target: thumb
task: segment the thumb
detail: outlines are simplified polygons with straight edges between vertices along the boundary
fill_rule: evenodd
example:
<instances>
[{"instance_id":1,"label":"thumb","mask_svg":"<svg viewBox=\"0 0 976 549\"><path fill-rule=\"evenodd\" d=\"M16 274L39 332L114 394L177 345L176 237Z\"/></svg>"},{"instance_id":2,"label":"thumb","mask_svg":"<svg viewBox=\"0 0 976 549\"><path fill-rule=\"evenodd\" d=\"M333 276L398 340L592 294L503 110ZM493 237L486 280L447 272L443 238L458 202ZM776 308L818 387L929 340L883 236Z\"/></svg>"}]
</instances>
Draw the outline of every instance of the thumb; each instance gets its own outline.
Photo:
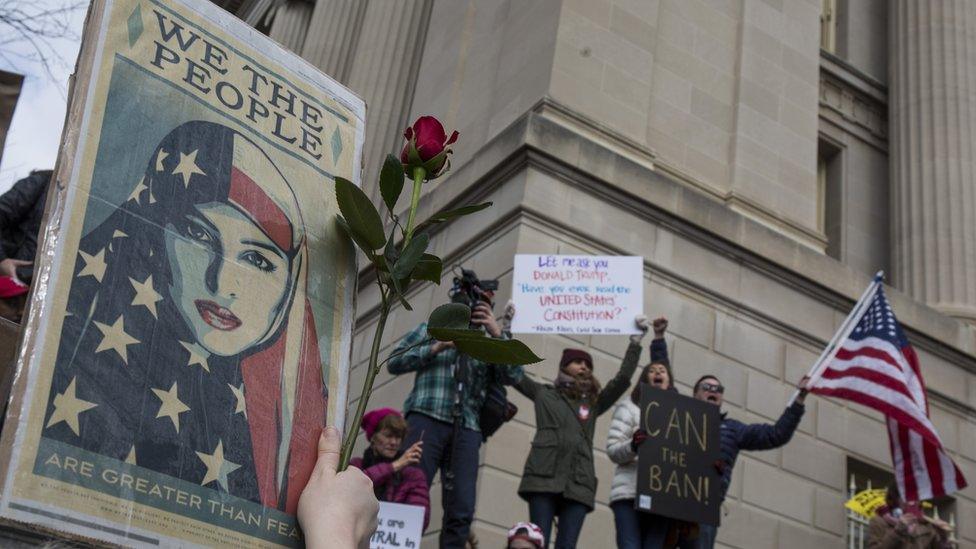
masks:
<instances>
[{"instance_id":1,"label":"thumb","mask_svg":"<svg viewBox=\"0 0 976 549\"><path fill-rule=\"evenodd\" d=\"M318 443L318 458L315 468L321 473L327 474L330 476L335 475L340 461L341 445L341 436L339 430L333 426L328 426L321 433Z\"/></svg>"},{"instance_id":2,"label":"thumb","mask_svg":"<svg viewBox=\"0 0 976 549\"><path fill-rule=\"evenodd\" d=\"M12 259L11 261L14 265L19 266L27 266L32 265L33 261Z\"/></svg>"}]
</instances>

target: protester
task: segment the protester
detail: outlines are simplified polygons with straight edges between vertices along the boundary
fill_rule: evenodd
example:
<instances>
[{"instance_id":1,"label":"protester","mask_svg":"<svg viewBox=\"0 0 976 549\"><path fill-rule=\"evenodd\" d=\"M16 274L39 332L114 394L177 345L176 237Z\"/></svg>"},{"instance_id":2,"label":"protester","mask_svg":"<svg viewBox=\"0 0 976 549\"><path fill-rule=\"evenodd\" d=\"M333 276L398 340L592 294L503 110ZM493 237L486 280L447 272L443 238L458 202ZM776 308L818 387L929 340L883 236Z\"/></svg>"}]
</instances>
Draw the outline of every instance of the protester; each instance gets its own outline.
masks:
<instances>
[{"instance_id":1,"label":"protester","mask_svg":"<svg viewBox=\"0 0 976 549\"><path fill-rule=\"evenodd\" d=\"M905 502L901 497L896 485L892 484L887 487L886 504L877 510L876 515L869 521L867 545L868 549L948 549L953 546L948 539L948 531L952 529L948 524L925 516L916 502Z\"/></svg>"},{"instance_id":2,"label":"protester","mask_svg":"<svg viewBox=\"0 0 976 549\"><path fill-rule=\"evenodd\" d=\"M629 398L621 401L615 406L607 440L607 455L617 466L614 474L610 497L610 506L613 511L618 549L656 549L664 546L669 537L674 539L668 546L687 548L697 547L697 541L693 540L697 533L697 525L687 525L656 514L638 511L635 505L637 486L637 464L638 448L647 439L647 433L641 429L640 405L641 387L645 384L664 390L677 392L664 336L668 325L667 319L662 317L653 321L654 337L650 346L650 363L644 367ZM694 531L682 536L682 526Z\"/></svg>"},{"instance_id":3,"label":"protester","mask_svg":"<svg viewBox=\"0 0 976 549\"><path fill-rule=\"evenodd\" d=\"M424 473L416 464L421 460L423 441L418 441L404 451L400 448L408 428L407 423L397 411L390 408L383 408L371 411L363 416L361 426L370 444L365 451L363 457L352 458L350 464L364 471L373 483L375 496L381 501L424 507L424 530L428 527L430 512L429 491Z\"/></svg>"},{"instance_id":4,"label":"protester","mask_svg":"<svg viewBox=\"0 0 976 549\"><path fill-rule=\"evenodd\" d=\"M13 278L29 285L33 276L32 264L37 248L37 239L44 211L44 207L47 191L52 174L52 170L35 170L27 177L16 182L10 190L0 196L0 276Z\"/></svg>"},{"instance_id":5,"label":"protester","mask_svg":"<svg viewBox=\"0 0 976 549\"><path fill-rule=\"evenodd\" d=\"M616 376L601 390L600 383L593 374L593 361L590 353L577 349L565 349L560 360L555 385L543 384L524 376L514 387L535 403L537 430L525 466L518 492L528 503L531 521L539 526L548 547L554 518L559 517L555 548L572 548L576 546L586 514L593 510L597 482L593 460L592 441L597 418L605 412L626 392L638 363L641 351L640 342L650 327L647 318L641 315L635 318L638 333L632 336L623 361Z\"/></svg>"},{"instance_id":6,"label":"protester","mask_svg":"<svg viewBox=\"0 0 976 549\"><path fill-rule=\"evenodd\" d=\"M403 445L408 448L420 440L424 440L424 450L418 465L424 471L429 488L437 471L441 470L443 517L440 546L453 548L463 547L468 538L475 509L479 451L482 441L479 419L488 388L493 383L512 384L521 378L523 370L520 366L491 365L469 357L462 357L451 342L432 341L428 336L426 323L422 323L400 341L388 362L388 371L394 375L416 373L414 385L403 407L409 431ZM482 302L473 307L471 323L485 329L489 338L506 338L492 312L492 303ZM484 290L483 294L489 300L493 293Z\"/></svg>"},{"instance_id":7,"label":"protester","mask_svg":"<svg viewBox=\"0 0 976 549\"><path fill-rule=\"evenodd\" d=\"M345 549L365 547L376 528L379 508L370 479L360 469L350 468L342 472L337 472L341 448L341 435L335 427L330 426L323 430L318 442L318 457L311 475L299 499L297 515L304 534L306 547L310 549Z\"/></svg>"},{"instance_id":8,"label":"protester","mask_svg":"<svg viewBox=\"0 0 976 549\"><path fill-rule=\"evenodd\" d=\"M0 317L20 323L26 304L26 297L33 274L32 262L36 253L38 233L43 216L46 193L52 173L50 170L35 170L27 177L16 182L10 190L0 196Z\"/></svg>"},{"instance_id":9,"label":"protester","mask_svg":"<svg viewBox=\"0 0 976 549\"><path fill-rule=\"evenodd\" d=\"M517 522L508 532L506 549L543 549L545 541L541 529L536 524L529 522Z\"/></svg>"},{"instance_id":10,"label":"protester","mask_svg":"<svg viewBox=\"0 0 976 549\"><path fill-rule=\"evenodd\" d=\"M787 444L792 437L805 411L804 402L807 393L806 386L809 377L804 376L797 386L799 393L794 402L786 408L775 424L745 424L734 419L728 418L726 413L722 413L722 422L720 428L720 447L721 459L714 464L721 475L720 500L723 501L729 486L736 459L740 450L768 450L777 448ZM701 377L694 385L694 398L722 407L724 395L724 387L716 376L708 374ZM718 527L704 524L699 525L699 549L711 549L714 545Z\"/></svg>"}]
</instances>

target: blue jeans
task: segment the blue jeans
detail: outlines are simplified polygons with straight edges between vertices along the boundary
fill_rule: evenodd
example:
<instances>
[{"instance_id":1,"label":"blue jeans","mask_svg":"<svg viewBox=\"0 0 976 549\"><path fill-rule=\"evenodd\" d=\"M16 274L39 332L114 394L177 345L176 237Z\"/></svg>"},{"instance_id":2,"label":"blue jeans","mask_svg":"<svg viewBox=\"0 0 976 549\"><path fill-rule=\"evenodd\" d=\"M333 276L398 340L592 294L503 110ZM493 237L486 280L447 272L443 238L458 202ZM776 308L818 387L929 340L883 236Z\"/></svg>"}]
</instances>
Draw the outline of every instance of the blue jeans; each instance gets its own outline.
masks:
<instances>
[{"instance_id":1,"label":"blue jeans","mask_svg":"<svg viewBox=\"0 0 976 549\"><path fill-rule=\"evenodd\" d=\"M475 510L479 450L482 440L481 434L476 431L462 428L452 456L452 441L454 430L452 423L441 421L420 413L409 413L406 417L408 425L408 433L403 442L402 449L407 449L423 437L423 452L418 466L424 471L429 489L439 468L441 472L443 518L440 536L440 548L463 548L468 538ZM454 470L454 490L447 490L444 475L447 470Z\"/></svg>"},{"instance_id":2,"label":"blue jeans","mask_svg":"<svg viewBox=\"0 0 976 549\"><path fill-rule=\"evenodd\" d=\"M554 518L558 517L558 525L555 549L575 549L586 515L590 509L585 505L579 502L564 498L561 494L549 493L527 493L526 497L528 501L530 521L539 526L544 536L545 542L544 547L548 547Z\"/></svg>"},{"instance_id":3,"label":"blue jeans","mask_svg":"<svg viewBox=\"0 0 976 549\"><path fill-rule=\"evenodd\" d=\"M717 535L718 528L715 526L700 524L699 527L698 549L713 549Z\"/></svg>"},{"instance_id":4,"label":"blue jeans","mask_svg":"<svg viewBox=\"0 0 976 549\"><path fill-rule=\"evenodd\" d=\"M618 549L658 549L663 548L668 536L669 531L675 522L671 519L660 515L638 511L635 507L633 499L614 501L610 506L614 514L617 545ZM698 549L698 539L692 539L681 537L675 546L680 549Z\"/></svg>"}]
</instances>

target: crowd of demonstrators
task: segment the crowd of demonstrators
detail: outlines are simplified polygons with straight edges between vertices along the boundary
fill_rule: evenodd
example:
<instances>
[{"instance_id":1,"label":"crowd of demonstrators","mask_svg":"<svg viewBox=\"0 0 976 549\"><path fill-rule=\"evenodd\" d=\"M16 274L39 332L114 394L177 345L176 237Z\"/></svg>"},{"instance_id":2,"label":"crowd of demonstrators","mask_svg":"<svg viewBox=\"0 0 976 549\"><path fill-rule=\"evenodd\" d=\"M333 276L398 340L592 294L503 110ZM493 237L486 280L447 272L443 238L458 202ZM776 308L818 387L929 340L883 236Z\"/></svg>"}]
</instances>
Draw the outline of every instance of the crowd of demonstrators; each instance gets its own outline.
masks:
<instances>
[{"instance_id":1,"label":"crowd of demonstrators","mask_svg":"<svg viewBox=\"0 0 976 549\"><path fill-rule=\"evenodd\" d=\"M26 295L33 277L33 261L37 251L38 237L43 216L46 196L52 174L52 170L35 170L28 176L16 182L10 190L0 196L0 316L19 322L26 304Z\"/></svg>"},{"instance_id":2,"label":"crowd of demonstrators","mask_svg":"<svg viewBox=\"0 0 976 549\"><path fill-rule=\"evenodd\" d=\"M614 409L606 446L608 457L616 464L610 496L610 506L613 511L617 545L618 549L654 549L667 546L694 549L697 545L697 525L691 525L656 514L638 511L635 504L637 492L637 466L638 448L647 438L647 433L641 427L640 401L642 384L677 393L664 336L668 325L667 319L662 317L653 321L654 337L650 346L650 361L643 369L629 397L619 402Z\"/></svg>"},{"instance_id":3,"label":"crowd of demonstrators","mask_svg":"<svg viewBox=\"0 0 976 549\"><path fill-rule=\"evenodd\" d=\"M917 502L905 502L901 497L896 485L892 484L887 487L886 504L878 509L875 516L870 520L868 528L867 545L868 549L949 549L953 546L948 537L952 527L945 522L927 517L923 514Z\"/></svg>"},{"instance_id":4,"label":"crowd of demonstrators","mask_svg":"<svg viewBox=\"0 0 976 549\"><path fill-rule=\"evenodd\" d=\"M798 384L799 395L784 411L775 424L745 424L722 413L722 420L720 428L720 448L721 458L715 465L721 475L720 500L724 501L729 486L731 482L732 472L738 455L741 450L771 450L789 443L805 411L804 403L808 378L804 377ZM708 374L701 377L694 385L694 398L722 407L724 395L724 387L716 376ZM699 527L699 549L711 549L714 545L718 527L701 523Z\"/></svg>"},{"instance_id":5,"label":"crowd of demonstrators","mask_svg":"<svg viewBox=\"0 0 976 549\"><path fill-rule=\"evenodd\" d=\"M646 317L640 316L634 320L640 332L632 336L618 373L603 389L593 373L593 361L590 353L577 349L564 349L559 364L559 369L554 384L543 384L524 375L514 387L534 403L537 430L527 457L518 493L528 503L530 520L541 528L547 547L554 519L558 518L558 529L555 542L555 548L575 548L587 514L594 509L597 482L593 459L593 436L598 418L612 407L629 388L641 354L640 341L650 327Z\"/></svg>"},{"instance_id":6,"label":"crowd of demonstrators","mask_svg":"<svg viewBox=\"0 0 976 549\"><path fill-rule=\"evenodd\" d=\"M511 385L522 379L523 367L490 364L468 357L462 357L451 342L432 341L427 337L427 323L422 323L399 342L388 363L388 371L395 375L415 373L414 385L403 407L408 427L404 447L409 448L422 439L425 445L418 466L423 470L429 488L438 470L441 470L443 519L440 535L440 547L461 548L468 540L475 509L479 453L483 439L480 426L480 417L489 387L493 384ZM493 314L490 302L476 304L472 312L471 323L484 329L490 338L507 338Z\"/></svg>"},{"instance_id":7,"label":"crowd of demonstrators","mask_svg":"<svg viewBox=\"0 0 976 549\"><path fill-rule=\"evenodd\" d=\"M361 426L369 443L362 457L353 458L350 464L364 471L373 483L373 491L379 501L397 503L418 506L424 509L424 531L429 524L430 510L429 491L424 473L417 465L421 460L423 441L419 441L407 448L401 450L401 445L408 429L407 423L399 412L388 407L371 411L363 416Z\"/></svg>"}]
</instances>

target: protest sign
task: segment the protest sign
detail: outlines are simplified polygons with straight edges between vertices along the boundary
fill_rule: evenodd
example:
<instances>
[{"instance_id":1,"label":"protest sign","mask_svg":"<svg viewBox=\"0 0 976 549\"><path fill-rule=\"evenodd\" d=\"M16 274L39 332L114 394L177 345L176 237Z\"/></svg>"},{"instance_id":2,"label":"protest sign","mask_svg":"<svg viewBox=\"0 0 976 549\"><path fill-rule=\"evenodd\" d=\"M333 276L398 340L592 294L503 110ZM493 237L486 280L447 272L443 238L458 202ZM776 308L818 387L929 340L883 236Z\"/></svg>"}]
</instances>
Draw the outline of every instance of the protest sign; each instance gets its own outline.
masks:
<instances>
[{"instance_id":1,"label":"protest sign","mask_svg":"<svg viewBox=\"0 0 976 549\"><path fill-rule=\"evenodd\" d=\"M869 519L875 516L877 510L886 504L886 489L867 489L856 494L844 504L846 508L859 514L864 517Z\"/></svg>"},{"instance_id":2,"label":"protest sign","mask_svg":"<svg viewBox=\"0 0 976 549\"><path fill-rule=\"evenodd\" d=\"M380 506L377 529L370 539L369 549L407 549L420 547L423 530L423 521L425 511L423 507L387 502L380 502Z\"/></svg>"},{"instance_id":3,"label":"protest sign","mask_svg":"<svg viewBox=\"0 0 976 549\"><path fill-rule=\"evenodd\" d=\"M636 507L640 510L686 521L715 525L719 523L721 477L714 464L720 457L719 441L720 421L719 406L642 384L641 399L641 427L649 435L638 451L638 470Z\"/></svg>"},{"instance_id":4,"label":"protest sign","mask_svg":"<svg viewBox=\"0 0 976 549\"><path fill-rule=\"evenodd\" d=\"M591 256L518 254L514 257L513 298L517 313L513 319L512 333L632 334L637 332L633 319L643 311L643 258L635 256Z\"/></svg>"},{"instance_id":5,"label":"protest sign","mask_svg":"<svg viewBox=\"0 0 976 549\"><path fill-rule=\"evenodd\" d=\"M336 223L335 177L359 181L366 107L351 92L213 3L185 0L94 0L89 9L60 155L53 179L24 342L0 449L0 515L7 519L125 546L301 546L295 511L317 456L317 438L325 422L343 427L356 272L351 244Z\"/></svg>"}]
</instances>

